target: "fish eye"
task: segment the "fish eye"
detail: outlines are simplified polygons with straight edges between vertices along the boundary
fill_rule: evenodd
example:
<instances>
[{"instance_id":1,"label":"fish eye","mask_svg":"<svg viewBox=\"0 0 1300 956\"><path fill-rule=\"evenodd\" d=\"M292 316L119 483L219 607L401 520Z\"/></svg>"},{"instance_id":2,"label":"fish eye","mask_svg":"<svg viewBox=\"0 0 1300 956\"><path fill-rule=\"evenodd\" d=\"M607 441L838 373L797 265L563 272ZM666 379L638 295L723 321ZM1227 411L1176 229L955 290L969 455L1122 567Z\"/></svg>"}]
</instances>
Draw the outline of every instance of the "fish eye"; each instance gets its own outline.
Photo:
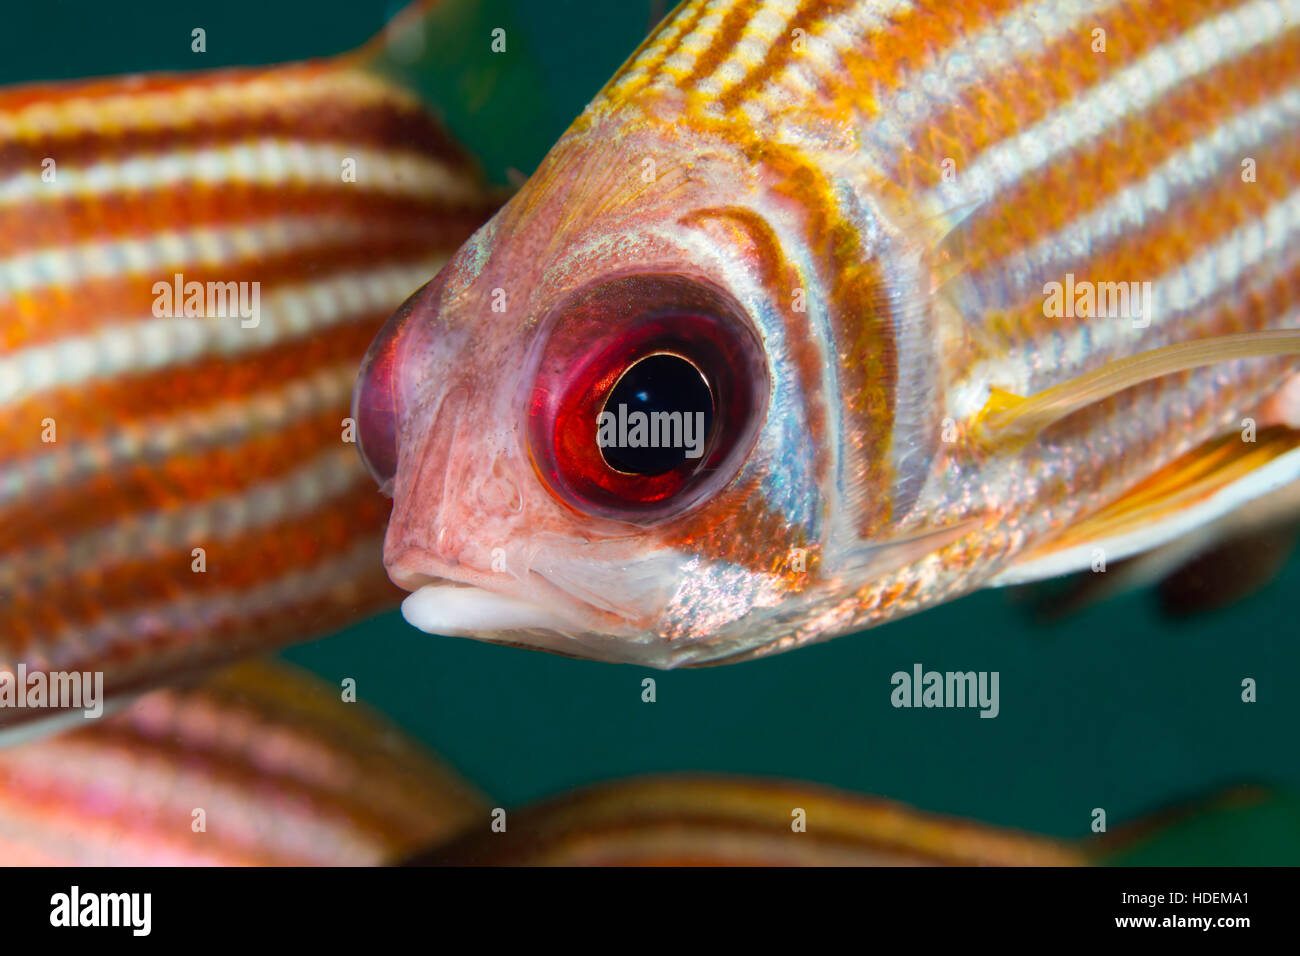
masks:
<instances>
[{"instance_id":1,"label":"fish eye","mask_svg":"<svg viewBox=\"0 0 1300 956\"><path fill-rule=\"evenodd\" d=\"M383 489L394 478L397 468L397 424L399 411L398 392L399 353L409 318L425 298L433 283L427 283L408 298L389 318L371 343L359 369L352 397L351 416L356 425L358 450L364 465L377 484Z\"/></svg>"},{"instance_id":2,"label":"fish eye","mask_svg":"<svg viewBox=\"0 0 1300 956\"><path fill-rule=\"evenodd\" d=\"M533 462L554 495L583 513L635 522L662 520L694 506L734 478L756 441L768 393L768 373L762 347L747 318L730 297L705 284L676 277L644 276L611 281L572 298L553 313L536 367L528 409L528 439Z\"/></svg>"},{"instance_id":3,"label":"fish eye","mask_svg":"<svg viewBox=\"0 0 1300 956\"><path fill-rule=\"evenodd\" d=\"M684 465L697 447L701 456L711 434L714 411L712 391L704 373L686 357L668 353L655 353L637 361L624 371L610 392L598 420L597 444L607 465L616 471L633 475L654 476L664 474ZM637 442L629 441L628 424L645 432Z\"/></svg>"}]
</instances>

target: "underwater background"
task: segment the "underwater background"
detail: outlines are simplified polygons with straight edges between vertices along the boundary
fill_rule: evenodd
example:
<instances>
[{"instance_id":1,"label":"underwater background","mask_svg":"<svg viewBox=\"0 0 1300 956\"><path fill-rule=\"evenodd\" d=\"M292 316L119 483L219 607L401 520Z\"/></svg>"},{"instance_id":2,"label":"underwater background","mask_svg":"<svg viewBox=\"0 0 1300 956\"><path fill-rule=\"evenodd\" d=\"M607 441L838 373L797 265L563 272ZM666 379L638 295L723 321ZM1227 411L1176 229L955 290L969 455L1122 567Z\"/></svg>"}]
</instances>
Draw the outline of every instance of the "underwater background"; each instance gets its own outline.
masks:
<instances>
[{"instance_id":1,"label":"underwater background","mask_svg":"<svg viewBox=\"0 0 1300 956\"><path fill-rule=\"evenodd\" d=\"M1227 610L1173 622L1163 617L1149 591L1126 595L1048 625L1037 624L1011 592L985 592L882 628L760 661L721 668L671 672L574 660L415 632L395 611L281 655L333 683L354 677L359 696L436 751L500 805L513 806L587 783L642 773L698 770L801 779L899 800L923 809L1066 838L1089 838L1094 808L1104 808L1110 827L1247 782L1269 788L1268 800L1195 814L1120 858L1131 863L1300 863L1299 646L1295 638L1300 561L1293 557L1276 581ZM454 133L501 183L512 168L527 175L573 117L634 48L667 5L649 0L483 0L470 23L451 24L460 36L474 38L427 75L428 92ZM0 83L272 63L348 51L372 37L402 3L287 0L190 5L144 0L124 4L51 1L7 8L0 58ZM996 719L980 719L978 709L894 709L890 676L920 663L927 670L998 671L1001 709ZM508 30L509 53L492 55L489 34L496 26ZM190 53L190 30L207 30L207 54ZM656 702L642 702L642 680L656 679ZM1242 680L1256 681L1258 701L1242 702Z\"/></svg>"}]
</instances>

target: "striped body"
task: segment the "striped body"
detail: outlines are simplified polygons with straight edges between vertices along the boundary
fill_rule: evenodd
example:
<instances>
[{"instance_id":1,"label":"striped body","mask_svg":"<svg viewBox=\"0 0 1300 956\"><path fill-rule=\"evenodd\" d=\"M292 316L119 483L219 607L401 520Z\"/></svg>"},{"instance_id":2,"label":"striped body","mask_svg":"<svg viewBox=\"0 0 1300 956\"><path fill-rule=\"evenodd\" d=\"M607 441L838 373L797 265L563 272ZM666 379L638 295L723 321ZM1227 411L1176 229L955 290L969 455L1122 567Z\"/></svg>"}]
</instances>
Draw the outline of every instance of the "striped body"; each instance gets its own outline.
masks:
<instances>
[{"instance_id":1,"label":"striped body","mask_svg":"<svg viewBox=\"0 0 1300 956\"><path fill-rule=\"evenodd\" d=\"M704 776L666 776L619 781L587 788L513 813L506 833L467 831L461 837L418 860L417 864L457 865L804 866L1000 865L1041 866L1082 865L1089 861L1082 849L1064 842L926 814L895 803L801 783Z\"/></svg>"},{"instance_id":2,"label":"striped body","mask_svg":"<svg viewBox=\"0 0 1300 956\"><path fill-rule=\"evenodd\" d=\"M994 389L1028 396L1123 358L1173 343L1294 326L1300 294L1300 5L1294 0L986 0L961 4L899 0L699 0L681 5L594 101L514 200L454 260L403 329L411 367L385 559L396 582L417 590L406 615L417 626L598 657L673 666L763 655L886 621L988 585L1085 518L1253 415L1260 429L1278 419L1268 401L1295 366L1292 359L1246 359L1164 376L1092 404L1027 442L990 447L979 431ZM529 396L513 384L484 397L469 385L489 368L534 371L538 354L566 332L566 303L610 278L629 275L676 276L725 300L763 340L768 372L761 432L740 470L704 502L661 521L608 522L555 501L519 420ZM1148 283L1154 305L1139 317L1049 307L1049 283L1078 284ZM505 595L534 609L504 615L443 586L445 579ZM490 289L512 288L511 322L482 322ZM504 479L515 492L510 509L471 499L473 488ZM504 549L512 575L486 574L489 541ZM617 306L607 316L611 328L628 319Z\"/></svg>"},{"instance_id":3,"label":"striped body","mask_svg":"<svg viewBox=\"0 0 1300 956\"><path fill-rule=\"evenodd\" d=\"M379 543L388 507L366 479L346 424L353 376L365 346L389 311L428 278L493 208L471 164L412 96L339 60L264 69L131 78L0 90L0 668L103 669L110 692L140 687L207 663L334 629L393 602L395 593L379 565ZM181 298L160 310L157 283L173 286L179 273L185 283L259 283L259 318L185 315ZM32 714L4 709L0 723Z\"/></svg>"},{"instance_id":4,"label":"striped body","mask_svg":"<svg viewBox=\"0 0 1300 956\"><path fill-rule=\"evenodd\" d=\"M338 691L281 666L254 662L225 670L193 688L160 690L139 698L121 712L62 736L0 751L0 865L280 865L371 865L398 860L448 837L484 813L479 796L424 751L356 703L343 702Z\"/></svg>"}]
</instances>

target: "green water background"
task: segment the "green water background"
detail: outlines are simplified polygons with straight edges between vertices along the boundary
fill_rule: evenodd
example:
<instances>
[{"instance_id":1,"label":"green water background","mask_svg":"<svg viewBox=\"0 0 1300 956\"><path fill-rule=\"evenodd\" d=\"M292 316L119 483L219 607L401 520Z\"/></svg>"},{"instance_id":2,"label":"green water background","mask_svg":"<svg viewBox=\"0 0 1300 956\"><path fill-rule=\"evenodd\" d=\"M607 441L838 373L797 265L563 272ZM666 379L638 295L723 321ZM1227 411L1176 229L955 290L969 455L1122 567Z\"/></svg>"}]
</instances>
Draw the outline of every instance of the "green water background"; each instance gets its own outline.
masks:
<instances>
[{"instance_id":1,"label":"green water background","mask_svg":"<svg viewBox=\"0 0 1300 956\"><path fill-rule=\"evenodd\" d=\"M590 782L645 772L701 770L797 778L894 798L923 808L1060 836L1087 837L1094 807L1106 808L1111 826L1180 801L1243 782L1300 790L1295 729L1300 726L1294 605L1300 589L1300 562L1292 560L1279 580L1230 610L1175 625L1161 618L1147 594L1128 595L1049 628L1035 626L1004 592L982 593L889 626L757 663L668 674L417 634L394 612L283 654L331 681L355 678L360 696L428 744L503 805L514 805ZM526 172L644 35L652 5L644 0L486 0L453 25L461 32L427 77L427 92L443 105L446 120L501 181L508 166ZM375 34L398 4L346 2L98 3L58 1L6 6L0 38L0 83L265 63L344 52ZM1285 795L1255 809L1224 811L1183 826L1126 858L1133 862L1300 862L1300 813ZM893 709L890 676L919 662L928 669L1000 672L1001 714L982 720L974 710ZM507 55L490 54L490 28L507 27ZM190 30L207 30L207 54L190 52ZM657 702L642 703L641 681L651 675L657 682ZM1241 680L1258 681L1258 703L1241 702Z\"/></svg>"}]
</instances>

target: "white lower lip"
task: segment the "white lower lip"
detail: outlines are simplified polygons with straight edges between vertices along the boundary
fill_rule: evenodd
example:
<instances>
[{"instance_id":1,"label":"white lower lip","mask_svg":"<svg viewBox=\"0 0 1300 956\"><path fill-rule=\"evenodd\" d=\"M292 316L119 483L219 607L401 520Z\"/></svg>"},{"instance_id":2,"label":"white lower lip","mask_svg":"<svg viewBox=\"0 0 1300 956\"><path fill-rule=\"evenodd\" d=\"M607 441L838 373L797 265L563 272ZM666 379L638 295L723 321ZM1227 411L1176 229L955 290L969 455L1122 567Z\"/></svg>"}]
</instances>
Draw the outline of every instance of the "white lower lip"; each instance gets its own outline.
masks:
<instances>
[{"instance_id":1,"label":"white lower lip","mask_svg":"<svg viewBox=\"0 0 1300 956\"><path fill-rule=\"evenodd\" d=\"M477 637L499 631L530 629L563 630L566 621L542 607L475 587L444 584L428 584L411 593L402 603L401 610L406 621L421 631L453 637Z\"/></svg>"}]
</instances>

